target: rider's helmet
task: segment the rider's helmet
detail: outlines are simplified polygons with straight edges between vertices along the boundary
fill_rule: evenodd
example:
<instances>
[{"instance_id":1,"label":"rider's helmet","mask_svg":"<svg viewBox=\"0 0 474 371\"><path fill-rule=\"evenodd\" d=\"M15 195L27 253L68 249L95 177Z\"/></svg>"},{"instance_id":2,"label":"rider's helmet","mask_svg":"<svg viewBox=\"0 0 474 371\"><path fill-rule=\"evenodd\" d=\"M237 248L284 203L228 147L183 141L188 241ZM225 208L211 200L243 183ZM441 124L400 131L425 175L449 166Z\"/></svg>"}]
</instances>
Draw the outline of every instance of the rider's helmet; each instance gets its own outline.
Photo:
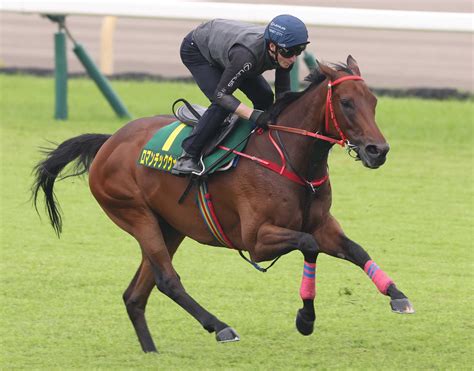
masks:
<instances>
[{"instance_id":1,"label":"rider's helmet","mask_svg":"<svg viewBox=\"0 0 474 371\"><path fill-rule=\"evenodd\" d=\"M267 43L272 42L277 46L281 55L285 57L290 57L294 55L299 55L306 47L309 42L308 39L308 32L304 23L299 19L291 15L283 14L275 17L267 26L264 33L264 37Z\"/></svg>"}]
</instances>

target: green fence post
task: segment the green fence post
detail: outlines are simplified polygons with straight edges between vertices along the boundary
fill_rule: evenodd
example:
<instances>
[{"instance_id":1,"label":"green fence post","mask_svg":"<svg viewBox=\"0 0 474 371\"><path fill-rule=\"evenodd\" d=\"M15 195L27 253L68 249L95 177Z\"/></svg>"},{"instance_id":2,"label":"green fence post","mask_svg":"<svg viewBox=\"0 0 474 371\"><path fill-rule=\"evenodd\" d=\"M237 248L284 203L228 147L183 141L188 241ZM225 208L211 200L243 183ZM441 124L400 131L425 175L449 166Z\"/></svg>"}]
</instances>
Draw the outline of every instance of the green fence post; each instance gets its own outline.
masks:
<instances>
[{"instance_id":1,"label":"green fence post","mask_svg":"<svg viewBox=\"0 0 474 371\"><path fill-rule=\"evenodd\" d=\"M299 76L299 58L297 58L290 72L290 81L291 91L299 91L300 87Z\"/></svg>"},{"instance_id":2,"label":"green fence post","mask_svg":"<svg viewBox=\"0 0 474 371\"><path fill-rule=\"evenodd\" d=\"M317 64L315 59L313 55L310 53L306 51L305 50L303 57L305 63L309 70L313 70L313 69L317 68Z\"/></svg>"},{"instance_id":3,"label":"green fence post","mask_svg":"<svg viewBox=\"0 0 474 371\"><path fill-rule=\"evenodd\" d=\"M55 56L55 119L62 120L66 120L68 116L67 93L68 78L66 46L66 35L64 31L64 24L65 16L55 16L53 17L47 16L53 21L58 23L59 27L58 32L54 34Z\"/></svg>"},{"instance_id":4,"label":"green fence post","mask_svg":"<svg viewBox=\"0 0 474 371\"><path fill-rule=\"evenodd\" d=\"M95 82L98 87L102 93L114 110L119 117L126 117L130 118L131 116L127 109L113 90L109 82L105 77L99 70L93 61L82 46L76 42L73 50L76 55L80 61L83 65L89 75Z\"/></svg>"}]
</instances>

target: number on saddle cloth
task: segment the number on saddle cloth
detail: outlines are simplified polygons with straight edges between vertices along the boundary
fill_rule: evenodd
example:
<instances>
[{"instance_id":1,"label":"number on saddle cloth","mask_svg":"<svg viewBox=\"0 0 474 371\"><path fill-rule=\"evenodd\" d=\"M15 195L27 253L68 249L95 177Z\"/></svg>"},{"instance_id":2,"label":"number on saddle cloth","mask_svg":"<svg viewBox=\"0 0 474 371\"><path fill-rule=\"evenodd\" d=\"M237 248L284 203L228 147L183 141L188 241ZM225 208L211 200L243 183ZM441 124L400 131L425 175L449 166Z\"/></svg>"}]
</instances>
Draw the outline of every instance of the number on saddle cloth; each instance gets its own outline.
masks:
<instances>
[{"instance_id":1,"label":"number on saddle cloth","mask_svg":"<svg viewBox=\"0 0 474 371\"><path fill-rule=\"evenodd\" d=\"M157 131L157 132L144 147L137 162L140 165L164 171L170 172L182 152L181 144L184 139L189 136L198 120L197 116L202 115L205 111L204 107L196 105L192 105L183 99L180 99L173 104L173 112L179 121L173 122ZM246 120L240 120L236 114L231 119L227 118L216 136L206 148L203 152L205 167L211 166L209 174L219 169L228 164L236 158L235 154L230 155L224 150L217 148L221 144L229 148L234 148L238 151L242 151L246 146L248 139L244 140L253 129L253 124ZM175 104L183 100L184 105L179 107L175 112ZM218 160L223 157L222 163ZM215 167L211 165L219 164Z\"/></svg>"}]
</instances>

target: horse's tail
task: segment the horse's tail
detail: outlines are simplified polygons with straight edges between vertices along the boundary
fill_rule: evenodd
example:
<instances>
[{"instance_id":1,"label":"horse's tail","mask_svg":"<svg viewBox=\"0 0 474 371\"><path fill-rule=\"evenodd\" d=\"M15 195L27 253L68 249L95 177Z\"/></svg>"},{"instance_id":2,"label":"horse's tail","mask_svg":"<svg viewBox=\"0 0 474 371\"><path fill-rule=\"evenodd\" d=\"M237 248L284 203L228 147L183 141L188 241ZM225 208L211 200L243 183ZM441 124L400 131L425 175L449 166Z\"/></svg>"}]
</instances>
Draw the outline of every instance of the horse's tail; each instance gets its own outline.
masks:
<instances>
[{"instance_id":1,"label":"horse's tail","mask_svg":"<svg viewBox=\"0 0 474 371\"><path fill-rule=\"evenodd\" d=\"M73 168L69 174L60 178L61 179L73 176L78 176L87 173L94 158L101 147L111 135L103 134L84 134L79 136L68 139L54 149L43 149L46 158L38 163L34 168L33 172L35 179L32 189L32 199L36 210L38 213L37 202L40 189L44 191L46 209L53 228L59 237L62 230L62 221L61 212L53 188L56 179L65 167L70 163L74 162Z\"/></svg>"}]
</instances>

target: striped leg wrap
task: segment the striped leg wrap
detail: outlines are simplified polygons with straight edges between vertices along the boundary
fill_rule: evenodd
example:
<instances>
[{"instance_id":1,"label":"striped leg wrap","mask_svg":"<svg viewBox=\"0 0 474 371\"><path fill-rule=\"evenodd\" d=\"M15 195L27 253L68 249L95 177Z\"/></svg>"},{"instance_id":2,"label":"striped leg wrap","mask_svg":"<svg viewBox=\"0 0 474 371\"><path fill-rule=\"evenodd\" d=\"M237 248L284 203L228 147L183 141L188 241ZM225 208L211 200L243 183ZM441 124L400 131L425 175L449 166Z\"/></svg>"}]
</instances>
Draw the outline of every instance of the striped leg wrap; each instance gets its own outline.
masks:
<instances>
[{"instance_id":1,"label":"striped leg wrap","mask_svg":"<svg viewBox=\"0 0 474 371\"><path fill-rule=\"evenodd\" d=\"M393 280L381 269L379 267L374 261L370 260L365 263L364 270L371 279L381 293L385 295L387 294L388 287L393 283Z\"/></svg>"},{"instance_id":2,"label":"striped leg wrap","mask_svg":"<svg viewBox=\"0 0 474 371\"><path fill-rule=\"evenodd\" d=\"M315 282L316 280L316 263L309 263L305 261L304 264L304 268L300 290L300 295L303 300L309 299L313 300L315 298L316 290Z\"/></svg>"}]
</instances>

